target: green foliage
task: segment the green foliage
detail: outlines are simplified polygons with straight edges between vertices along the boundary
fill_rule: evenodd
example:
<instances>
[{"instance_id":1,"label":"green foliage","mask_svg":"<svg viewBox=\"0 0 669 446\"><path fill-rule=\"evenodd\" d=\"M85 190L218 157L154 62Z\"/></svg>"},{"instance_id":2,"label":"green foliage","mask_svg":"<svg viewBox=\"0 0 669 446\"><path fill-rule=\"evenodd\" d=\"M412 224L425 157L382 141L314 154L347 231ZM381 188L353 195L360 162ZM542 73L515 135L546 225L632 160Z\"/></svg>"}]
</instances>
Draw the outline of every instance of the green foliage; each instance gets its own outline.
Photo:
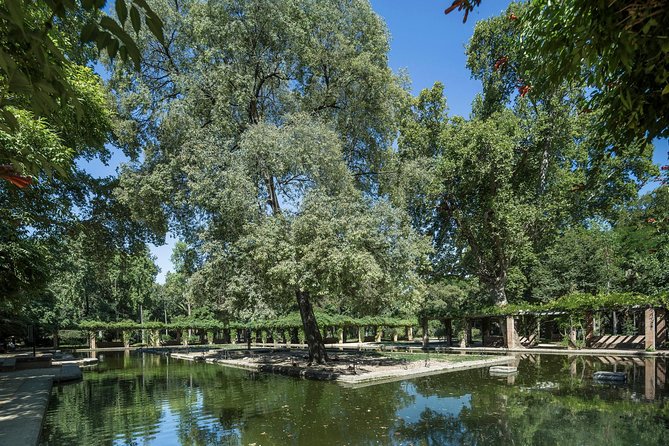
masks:
<instances>
[{"instance_id":1,"label":"green foliage","mask_svg":"<svg viewBox=\"0 0 669 446\"><path fill-rule=\"evenodd\" d=\"M615 232L607 228L603 228L595 224L588 228L579 227L569 229L550 247L544 252L540 254L541 263L532 273L534 282L533 297L539 300L549 300L574 292L596 294L619 289L624 276L622 265L621 251Z\"/></svg>"},{"instance_id":2,"label":"green foliage","mask_svg":"<svg viewBox=\"0 0 669 446\"><path fill-rule=\"evenodd\" d=\"M616 293L602 294L572 293L543 304L535 304L523 303L511 304L505 307L486 307L474 311L470 310L468 314L473 315L517 315L525 313L560 312L581 316L588 311L615 310L623 310L632 308L665 307L669 306L669 294L665 293L650 296L633 293Z\"/></svg>"},{"instance_id":3,"label":"green foliage","mask_svg":"<svg viewBox=\"0 0 669 446\"><path fill-rule=\"evenodd\" d=\"M666 31L669 24L669 9L665 2L656 0L643 2L607 1L603 0L584 2L574 0L557 2L542 0L529 2L528 8L519 17L521 51L526 58L522 63L524 69L522 75L537 94L558 89L565 81L584 86L592 91L583 106L593 110L600 110L599 122L602 128L629 141L640 137L650 141L655 137L669 137L669 45Z\"/></svg>"},{"instance_id":4,"label":"green foliage","mask_svg":"<svg viewBox=\"0 0 669 446\"><path fill-rule=\"evenodd\" d=\"M490 56L484 64L472 63L471 56L467 65L475 68L474 75L488 79L484 84L485 99L501 100L517 88L522 96L541 98L560 92L566 84L587 90L580 98L579 109L586 113L593 112L599 136L612 135L625 145L640 140L650 142L655 138L669 135L668 119L669 107L669 47L665 30L669 21L669 9L664 2L656 0L644 2L604 1L583 2L576 0L556 2L545 0L535 0L525 3L512 3L505 13L493 19L477 23L476 33L488 37L470 46L469 50L478 50ZM456 6L467 14L481 2L455 1L449 12ZM503 32L488 32L494 27Z\"/></svg>"},{"instance_id":5,"label":"green foliage","mask_svg":"<svg viewBox=\"0 0 669 446\"><path fill-rule=\"evenodd\" d=\"M78 92L78 88L72 80L71 72L84 57L79 46L94 41L99 51L105 49L110 57L118 57L125 61L132 60L139 70L140 55L135 41L124 28L128 15L128 5L125 0L115 1L118 22L100 13L105 1L89 1L73 2L58 0L35 2L24 0L6 0L0 7L0 23L2 47L0 53L0 125L3 131L14 132L19 126L20 114L16 114L16 109L28 106L27 111L38 118L43 118L52 123L60 122L60 113L64 107L73 107L78 117L83 115L86 106ZM160 42L164 42L161 19L154 13L145 0L130 0L130 16L135 32L140 30L142 20ZM79 56L73 60L73 51Z\"/></svg>"},{"instance_id":6,"label":"green foliage","mask_svg":"<svg viewBox=\"0 0 669 446\"><path fill-rule=\"evenodd\" d=\"M417 230L432 236L435 252L436 273L447 276L476 277L489 301L502 305L510 301L551 298L580 289L591 292L603 291L602 283L613 290L621 280L620 261L601 244L594 259L588 259L596 274L586 279L587 271L579 271L581 281L574 286L574 278L553 279L561 266L575 273L580 264L569 265L568 253L559 245L558 237L566 231L564 241L574 237L566 229L580 226L593 219L614 220L620 207L633 201L643 183L658 172L651 160L652 147L637 140L628 140L613 132L602 131L601 112L581 113L582 100L588 93L586 86L576 83L561 84L559 89L532 92L521 83L527 49L518 43L519 31L517 16L524 14L527 6L513 4L505 14L477 23L474 34L467 48L468 67L483 84L483 94L474 101L472 119L448 118L442 85L438 84L406 103L402 111L397 158L393 160L399 173L387 185L394 201L406 208ZM470 10L474 3L456 2L461 9Z\"/></svg>"}]
</instances>

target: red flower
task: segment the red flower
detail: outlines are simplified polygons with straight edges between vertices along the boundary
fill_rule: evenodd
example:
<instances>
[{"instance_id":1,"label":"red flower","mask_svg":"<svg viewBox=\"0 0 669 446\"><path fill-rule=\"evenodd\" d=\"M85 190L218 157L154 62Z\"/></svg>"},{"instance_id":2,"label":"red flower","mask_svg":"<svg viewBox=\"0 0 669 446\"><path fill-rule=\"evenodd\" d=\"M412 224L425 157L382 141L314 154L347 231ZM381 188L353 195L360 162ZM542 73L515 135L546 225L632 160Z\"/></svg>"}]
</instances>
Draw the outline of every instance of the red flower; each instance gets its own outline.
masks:
<instances>
[{"instance_id":1,"label":"red flower","mask_svg":"<svg viewBox=\"0 0 669 446\"><path fill-rule=\"evenodd\" d=\"M498 58L495 63L493 68L495 72L496 71L501 68L505 66L508 62L508 58L505 56L501 56L503 57Z\"/></svg>"},{"instance_id":2,"label":"red flower","mask_svg":"<svg viewBox=\"0 0 669 446\"><path fill-rule=\"evenodd\" d=\"M530 91L531 87L527 85L523 85L518 87L518 90L521 97L525 97L528 92Z\"/></svg>"},{"instance_id":3,"label":"red flower","mask_svg":"<svg viewBox=\"0 0 669 446\"><path fill-rule=\"evenodd\" d=\"M655 223L656 221L656 219L651 217L647 219L647 222L650 223Z\"/></svg>"},{"instance_id":4,"label":"red flower","mask_svg":"<svg viewBox=\"0 0 669 446\"><path fill-rule=\"evenodd\" d=\"M512 12L509 16L509 20L514 21L518 19L518 17L513 13Z\"/></svg>"}]
</instances>

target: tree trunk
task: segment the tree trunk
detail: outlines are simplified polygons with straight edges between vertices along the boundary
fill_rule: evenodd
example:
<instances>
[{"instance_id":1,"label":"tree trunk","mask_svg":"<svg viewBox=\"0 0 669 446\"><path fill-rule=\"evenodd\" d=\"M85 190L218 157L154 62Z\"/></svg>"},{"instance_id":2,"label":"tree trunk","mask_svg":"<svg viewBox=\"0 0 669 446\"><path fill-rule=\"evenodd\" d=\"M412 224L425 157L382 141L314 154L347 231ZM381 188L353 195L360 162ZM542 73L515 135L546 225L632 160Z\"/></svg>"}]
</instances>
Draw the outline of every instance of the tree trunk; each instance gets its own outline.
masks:
<instances>
[{"instance_id":1,"label":"tree trunk","mask_svg":"<svg viewBox=\"0 0 669 446\"><path fill-rule=\"evenodd\" d=\"M309 299L309 293L297 289L296 294L299 307L309 353L309 366L315 361L319 364L323 364L327 359L323 339L319 330L317 322L314 313L312 305Z\"/></svg>"},{"instance_id":2,"label":"tree trunk","mask_svg":"<svg viewBox=\"0 0 669 446\"><path fill-rule=\"evenodd\" d=\"M499 279L493 284L492 289L492 294L493 300L495 305L500 306L504 306L508 304L505 288L505 281L506 283L505 277Z\"/></svg>"},{"instance_id":3,"label":"tree trunk","mask_svg":"<svg viewBox=\"0 0 669 446\"><path fill-rule=\"evenodd\" d=\"M422 319L421 317L422 337L422 346L423 348L427 348L429 344L429 334L428 319L424 316Z\"/></svg>"}]
</instances>

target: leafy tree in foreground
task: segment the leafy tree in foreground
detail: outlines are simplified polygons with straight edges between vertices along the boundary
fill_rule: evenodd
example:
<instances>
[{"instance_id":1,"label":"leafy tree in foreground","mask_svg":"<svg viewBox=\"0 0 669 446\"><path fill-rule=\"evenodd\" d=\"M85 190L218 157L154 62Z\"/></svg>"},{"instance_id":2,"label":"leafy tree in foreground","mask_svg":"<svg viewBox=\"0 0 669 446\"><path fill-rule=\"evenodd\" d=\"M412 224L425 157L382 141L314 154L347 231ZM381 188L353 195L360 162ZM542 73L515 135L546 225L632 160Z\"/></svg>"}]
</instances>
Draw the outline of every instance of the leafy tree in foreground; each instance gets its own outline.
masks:
<instances>
[{"instance_id":1,"label":"leafy tree in foreground","mask_svg":"<svg viewBox=\"0 0 669 446\"><path fill-rule=\"evenodd\" d=\"M489 68L514 67L522 94L539 97L559 91L565 83L585 88L588 94L584 96L579 108L585 111L598 111L597 119L602 132L614 135L626 145L639 139L649 142L655 138L669 136L669 37L669 6L662 0L637 1L609 0L584 1L574 0L561 1L533 0L523 4L512 4L504 17L508 31L507 37L513 41L513 48L489 46L496 55ZM457 0L446 10L447 14L456 9L465 11L465 16L480 4L479 0Z\"/></svg>"},{"instance_id":2,"label":"leafy tree in foreground","mask_svg":"<svg viewBox=\"0 0 669 446\"><path fill-rule=\"evenodd\" d=\"M93 46L88 42L94 42L98 50L105 49L110 56L133 61L139 69L140 57L136 43L124 28L126 23L137 31L143 26L147 26L158 40L163 40L161 19L156 15L144 0L118 0L114 2L118 17L118 22L100 12L105 4L104 0L75 1L53 0L38 2L26 0L5 0L0 7L0 128L11 133L17 130L21 120L28 118L35 120L43 119L50 124L59 124L63 107L74 108L78 119L86 108L72 74L93 56ZM35 174L46 165L51 166L49 152L40 155L39 165L30 156L12 157L13 169L22 174ZM57 158L53 163L53 167L60 166Z\"/></svg>"},{"instance_id":3,"label":"leafy tree in foreground","mask_svg":"<svg viewBox=\"0 0 669 446\"><path fill-rule=\"evenodd\" d=\"M166 45L141 44L142 57L147 63L139 77L117 65L112 87L120 93L120 109L129 118L122 144L141 144L145 161L125 171L123 199L133 207L136 218L162 234L171 226L192 246L201 246L208 261L194 282L220 284L218 292L209 294L227 300L228 287L237 282L251 304L242 307L254 309L281 303L258 283L251 268L243 268L249 275L238 274L240 266L226 262L245 239L250 245L256 236L263 239L280 230L295 235L292 219L312 213L304 201L313 193L332 198L349 196L353 202L360 199L352 184L373 194L378 184L375 175L387 159L393 135L394 94L400 91L387 65L387 36L385 27L366 1L341 2L248 0L241 2L220 0L211 2L155 2L155 9L165 22ZM323 346L316 326L306 270L299 268L282 276L301 312L313 360L323 361ZM308 254L291 245L296 260ZM369 227L371 233L385 228Z\"/></svg>"}]
</instances>

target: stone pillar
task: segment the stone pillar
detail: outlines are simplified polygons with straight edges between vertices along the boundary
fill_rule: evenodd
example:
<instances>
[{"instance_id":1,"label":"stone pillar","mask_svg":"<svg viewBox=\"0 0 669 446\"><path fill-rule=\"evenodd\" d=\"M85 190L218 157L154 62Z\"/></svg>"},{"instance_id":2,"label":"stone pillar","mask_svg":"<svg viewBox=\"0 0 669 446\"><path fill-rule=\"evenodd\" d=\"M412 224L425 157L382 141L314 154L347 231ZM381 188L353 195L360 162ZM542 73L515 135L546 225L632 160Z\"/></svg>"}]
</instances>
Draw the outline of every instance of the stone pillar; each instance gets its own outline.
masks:
<instances>
[{"instance_id":1,"label":"stone pillar","mask_svg":"<svg viewBox=\"0 0 669 446\"><path fill-rule=\"evenodd\" d=\"M410 327L406 327L406 336L408 341L413 341L413 327L409 326Z\"/></svg>"},{"instance_id":2,"label":"stone pillar","mask_svg":"<svg viewBox=\"0 0 669 446\"><path fill-rule=\"evenodd\" d=\"M364 331L365 331L364 327L360 326L358 328L358 341L359 343L363 343L364 341Z\"/></svg>"},{"instance_id":3,"label":"stone pillar","mask_svg":"<svg viewBox=\"0 0 669 446\"><path fill-rule=\"evenodd\" d=\"M666 309L656 309L656 348L663 348L667 341L667 313Z\"/></svg>"},{"instance_id":4,"label":"stone pillar","mask_svg":"<svg viewBox=\"0 0 669 446\"><path fill-rule=\"evenodd\" d=\"M515 320L513 316L506 316L504 326L504 330L505 330L504 334L505 348L512 349L517 348L515 336Z\"/></svg>"},{"instance_id":5,"label":"stone pillar","mask_svg":"<svg viewBox=\"0 0 669 446\"><path fill-rule=\"evenodd\" d=\"M397 328L395 328L393 329L392 342L396 343L397 341L398 343L398 337Z\"/></svg>"},{"instance_id":6,"label":"stone pillar","mask_svg":"<svg viewBox=\"0 0 669 446\"><path fill-rule=\"evenodd\" d=\"M53 343L53 348L56 349L59 347L59 334L57 329L54 329L52 333L53 335L53 339L52 337Z\"/></svg>"},{"instance_id":7,"label":"stone pillar","mask_svg":"<svg viewBox=\"0 0 669 446\"><path fill-rule=\"evenodd\" d=\"M382 341L382 334L383 332L382 327L378 326L376 327L375 328L375 342L379 343L380 342Z\"/></svg>"},{"instance_id":8,"label":"stone pillar","mask_svg":"<svg viewBox=\"0 0 669 446\"><path fill-rule=\"evenodd\" d=\"M152 329L151 332L151 336L153 343L153 345L157 347L160 346L161 342L160 337L160 330L158 329Z\"/></svg>"},{"instance_id":9,"label":"stone pillar","mask_svg":"<svg viewBox=\"0 0 669 446\"><path fill-rule=\"evenodd\" d=\"M182 343L184 346L188 346L189 342L188 335L188 331L186 330L182 330L181 333L182 333L181 340L182 338Z\"/></svg>"},{"instance_id":10,"label":"stone pillar","mask_svg":"<svg viewBox=\"0 0 669 446\"><path fill-rule=\"evenodd\" d=\"M96 348L96 332L94 331L88 333L89 337L89 348L93 350L97 349Z\"/></svg>"},{"instance_id":11,"label":"stone pillar","mask_svg":"<svg viewBox=\"0 0 669 446\"><path fill-rule=\"evenodd\" d=\"M655 350L656 346L656 331L655 308L647 308L645 311L645 318L644 322L645 330L645 350Z\"/></svg>"},{"instance_id":12,"label":"stone pillar","mask_svg":"<svg viewBox=\"0 0 669 446\"><path fill-rule=\"evenodd\" d=\"M344 342L344 334L345 328L343 327L339 327L337 332L338 334L338 339L340 344L343 344Z\"/></svg>"},{"instance_id":13,"label":"stone pillar","mask_svg":"<svg viewBox=\"0 0 669 446\"><path fill-rule=\"evenodd\" d=\"M467 329L468 321L469 320L463 319L462 322L462 326L461 330L459 334L460 348L464 348L468 347Z\"/></svg>"},{"instance_id":14,"label":"stone pillar","mask_svg":"<svg viewBox=\"0 0 669 446\"><path fill-rule=\"evenodd\" d=\"M444 322L446 334L447 345L450 347L452 344L453 336L452 319L445 319Z\"/></svg>"},{"instance_id":15,"label":"stone pillar","mask_svg":"<svg viewBox=\"0 0 669 446\"><path fill-rule=\"evenodd\" d=\"M587 311L585 317L586 321L585 330L585 347L591 347L593 342L594 334L594 319L592 311Z\"/></svg>"},{"instance_id":16,"label":"stone pillar","mask_svg":"<svg viewBox=\"0 0 669 446\"><path fill-rule=\"evenodd\" d=\"M466 340L467 346L471 346L473 342L472 339L473 338L472 333L472 321L468 319L466 322Z\"/></svg>"}]
</instances>

